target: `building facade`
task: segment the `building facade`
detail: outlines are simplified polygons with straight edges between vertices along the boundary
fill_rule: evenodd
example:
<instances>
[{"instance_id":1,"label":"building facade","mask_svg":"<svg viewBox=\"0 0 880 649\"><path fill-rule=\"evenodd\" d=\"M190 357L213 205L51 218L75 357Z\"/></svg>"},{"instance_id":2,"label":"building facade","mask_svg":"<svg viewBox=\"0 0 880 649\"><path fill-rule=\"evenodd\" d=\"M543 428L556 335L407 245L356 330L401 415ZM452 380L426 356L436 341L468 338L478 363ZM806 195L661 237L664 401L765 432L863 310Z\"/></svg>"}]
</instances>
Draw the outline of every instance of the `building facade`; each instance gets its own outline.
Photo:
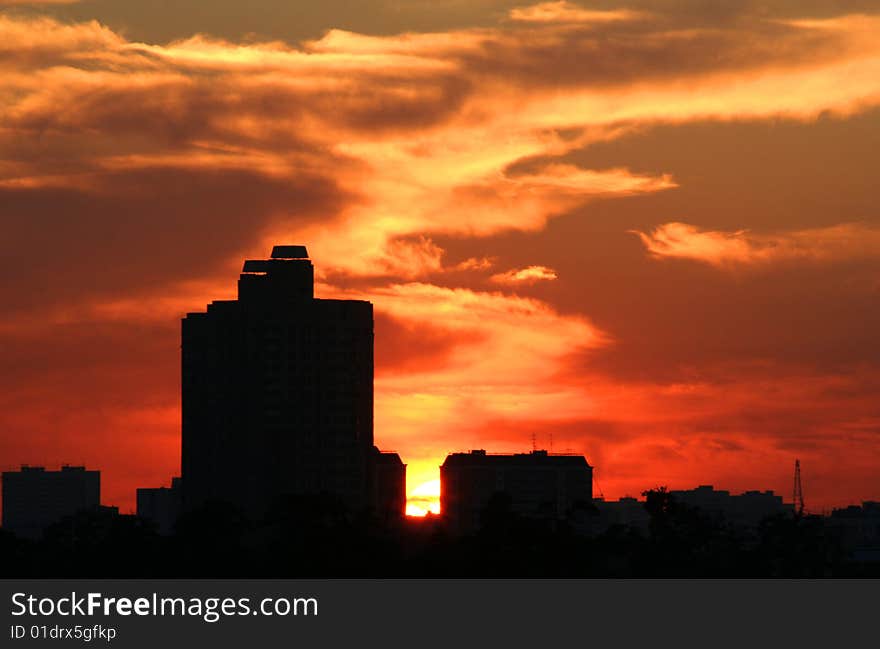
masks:
<instances>
[{"instance_id":1,"label":"building facade","mask_svg":"<svg viewBox=\"0 0 880 649\"><path fill-rule=\"evenodd\" d=\"M100 507L100 471L87 471L83 466L64 466L58 471L48 471L43 467L22 466L20 471L2 473L2 527L22 538L36 539L41 537L47 527L81 511L96 510Z\"/></svg>"},{"instance_id":2,"label":"building facade","mask_svg":"<svg viewBox=\"0 0 880 649\"><path fill-rule=\"evenodd\" d=\"M373 427L373 305L365 301L314 298L314 269L304 246L275 246L270 259L245 261L238 283L238 300L212 302L203 313L190 313L182 321L182 474L183 504L185 511L211 500L230 501L255 516L267 510L276 498L286 495L331 493L355 510L372 505Z\"/></svg>"},{"instance_id":3,"label":"building facade","mask_svg":"<svg viewBox=\"0 0 880 649\"><path fill-rule=\"evenodd\" d=\"M826 525L840 542L843 549L852 560L859 562L869 562L876 563L880 562L880 502L872 501L865 501L860 505L851 505L844 508L834 509L831 514L826 520Z\"/></svg>"},{"instance_id":4,"label":"building facade","mask_svg":"<svg viewBox=\"0 0 880 649\"><path fill-rule=\"evenodd\" d=\"M181 511L182 497L180 481L179 477L172 478L171 487L147 488L138 488L136 494L137 515L142 519L151 523L159 534L164 536L172 534Z\"/></svg>"},{"instance_id":5,"label":"building facade","mask_svg":"<svg viewBox=\"0 0 880 649\"><path fill-rule=\"evenodd\" d=\"M372 464L371 497L373 509L381 519L397 518L402 515L406 507L406 466L397 453L389 452L384 452L374 449Z\"/></svg>"},{"instance_id":6,"label":"building facade","mask_svg":"<svg viewBox=\"0 0 880 649\"><path fill-rule=\"evenodd\" d=\"M481 528L483 515L494 496L503 494L506 498L511 512L525 517L558 520L568 519L576 507L589 507L592 500L592 468L583 456L569 455L552 455L542 450L519 454L505 455L488 454L483 450L474 450L467 453L455 453L448 456L440 468L441 486L441 514L452 534L470 534Z\"/></svg>"}]
</instances>

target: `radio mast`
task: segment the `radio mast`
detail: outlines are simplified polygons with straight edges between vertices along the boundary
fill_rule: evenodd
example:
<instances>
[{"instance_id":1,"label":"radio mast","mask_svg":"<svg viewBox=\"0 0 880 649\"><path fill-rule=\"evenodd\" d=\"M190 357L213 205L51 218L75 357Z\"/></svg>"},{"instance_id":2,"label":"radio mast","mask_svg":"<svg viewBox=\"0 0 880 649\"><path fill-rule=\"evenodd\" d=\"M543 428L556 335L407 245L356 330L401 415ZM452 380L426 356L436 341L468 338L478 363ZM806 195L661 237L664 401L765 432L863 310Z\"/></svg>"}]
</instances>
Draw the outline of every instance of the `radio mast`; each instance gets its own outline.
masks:
<instances>
[{"instance_id":1,"label":"radio mast","mask_svg":"<svg viewBox=\"0 0 880 649\"><path fill-rule=\"evenodd\" d=\"M793 500L795 511L795 515L798 517L802 516L804 511L804 503L801 476L801 471L799 459L795 459L793 493Z\"/></svg>"}]
</instances>

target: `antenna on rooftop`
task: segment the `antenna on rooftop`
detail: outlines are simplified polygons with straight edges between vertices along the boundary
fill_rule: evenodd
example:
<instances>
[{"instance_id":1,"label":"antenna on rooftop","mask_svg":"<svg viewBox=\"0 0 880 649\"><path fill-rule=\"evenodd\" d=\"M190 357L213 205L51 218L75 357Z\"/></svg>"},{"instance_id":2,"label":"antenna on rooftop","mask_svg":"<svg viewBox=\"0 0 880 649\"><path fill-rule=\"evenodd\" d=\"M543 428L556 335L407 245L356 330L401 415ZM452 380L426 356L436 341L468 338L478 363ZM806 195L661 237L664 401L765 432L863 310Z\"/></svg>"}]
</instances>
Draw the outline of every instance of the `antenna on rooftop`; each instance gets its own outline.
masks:
<instances>
[{"instance_id":1,"label":"antenna on rooftop","mask_svg":"<svg viewBox=\"0 0 880 649\"><path fill-rule=\"evenodd\" d=\"M537 450L536 443L536 436L534 432L531 434L532 450L533 452Z\"/></svg>"},{"instance_id":2,"label":"antenna on rooftop","mask_svg":"<svg viewBox=\"0 0 880 649\"><path fill-rule=\"evenodd\" d=\"M604 501L604 494L599 483L596 469L594 466L592 475L598 492L600 498Z\"/></svg>"},{"instance_id":3,"label":"antenna on rooftop","mask_svg":"<svg viewBox=\"0 0 880 649\"><path fill-rule=\"evenodd\" d=\"M802 487L800 463L798 458L795 462L793 493L793 500L795 511L795 515L799 517L803 515L804 509L804 503Z\"/></svg>"}]
</instances>

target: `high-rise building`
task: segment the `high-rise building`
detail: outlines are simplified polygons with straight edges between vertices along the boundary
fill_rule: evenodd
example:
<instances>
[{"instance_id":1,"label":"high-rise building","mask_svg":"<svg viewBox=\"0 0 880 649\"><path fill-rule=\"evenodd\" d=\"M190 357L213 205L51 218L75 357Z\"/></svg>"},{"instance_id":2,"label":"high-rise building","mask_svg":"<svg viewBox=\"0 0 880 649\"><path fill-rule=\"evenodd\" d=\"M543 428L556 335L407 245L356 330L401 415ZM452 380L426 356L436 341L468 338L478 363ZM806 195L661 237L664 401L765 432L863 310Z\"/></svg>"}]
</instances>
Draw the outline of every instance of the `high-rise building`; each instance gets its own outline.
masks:
<instances>
[{"instance_id":1,"label":"high-rise building","mask_svg":"<svg viewBox=\"0 0 880 649\"><path fill-rule=\"evenodd\" d=\"M525 517L558 520L567 519L575 507L589 507L592 500L592 468L582 455L552 455L543 450L520 454L502 455L487 454L484 450L474 450L468 453L455 453L448 456L440 468L441 484L441 514L453 534L470 534L482 526L482 517L494 496L505 495L511 512Z\"/></svg>"},{"instance_id":2,"label":"high-rise building","mask_svg":"<svg viewBox=\"0 0 880 649\"><path fill-rule=\"evenodd\" d=\"M46 528L64 518L85 510L97 510L100 505L100 471L88 471L82 466L64 466L58 471L48 471L43 467L22 466L20 471L2 472L2 527L21 537L35 539L41 537Z\"/></svg>"},{"instance_id":3,"label":"high-rise building","mask_svg":"<svg viewBox=\"0 0 880 649\"><path fill-rule=\"evenodd\" d=\"M232 502L251 515L267 511L275 499L284 495L330 493L355 510L371 505L371 469L373 457L373 314L371 302L314 298L314 270L304 246L275 246L269 260L246 260L238 284L238 300L212 302L204 313L190 313L182 321L182 482L184 509L190 509L213 499Z\"/></svg>"}]
</instances>

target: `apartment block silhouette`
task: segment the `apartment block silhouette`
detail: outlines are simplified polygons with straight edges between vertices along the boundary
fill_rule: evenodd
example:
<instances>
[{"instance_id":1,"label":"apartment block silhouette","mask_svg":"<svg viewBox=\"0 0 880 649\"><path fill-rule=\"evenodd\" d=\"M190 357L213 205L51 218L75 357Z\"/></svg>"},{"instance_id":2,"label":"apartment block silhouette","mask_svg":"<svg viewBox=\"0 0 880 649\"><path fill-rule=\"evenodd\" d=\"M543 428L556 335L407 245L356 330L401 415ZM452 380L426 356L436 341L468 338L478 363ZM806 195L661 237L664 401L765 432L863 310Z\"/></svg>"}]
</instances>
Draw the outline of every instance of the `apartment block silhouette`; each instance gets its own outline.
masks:
<instances>
[{"instance_id":1,"label":"apartment block silhouette","mask_svg":"<svg viewBox=\"0 0 880 649\"><path fill-rule=\"evenodd\" d=\"M582 455L553 455L544 450L515 454L487 454L485 450L474 450L467 453L449 454L440 468L441 482L441 512L452 534L470 534L482 526L482 519L494 496L505 497L511 513L530 518L539 518L555 521L567 519L577 506L589 507L592 500L592 468Z\"/></svg>"},{"instance_id":2,"label":"apartment block silhouette","mask_svg":"<svg viewBox=\"0 0 880 649\"><path fill-rule=\"evenodd\" d=\"M145 488L137 488L136 495L137 516L153 524L157 532L164 536L170 535L174 532L176 523L181 512L181 487L179 476L171 479L171 487Z\"/></svg>"},{"instance_id":3,"label":"apartment block silhouette","mask_svg":"<svg viewBox=\"0 0 880 649\"><path fill-rule=\"evenodd\" d=\"M205 312L187 314L182 323L182 476L183 506L186 511L212 500L232 502L250 514L259 515L284 495L331 493L353 510L376 506L375 460L382 457L373 444L373 308L368 301L314 298L314 269L304 246L275 246L269 259L245 261L238 283L238 300L212 302Z\"/></svg>"},{"instance_id":4,"label":"apartment block silhouette","mask_svg":"<svg viewBox=\"0 0 880 649\"><path fill-rule=\"evenodd\" d=\"M41 537L46 528L68 516L87 510L97 510L100 506L100 471L87 471L83 466L63 466L59 471L49 471L39 466L22 466L19 471L2 472L2 527L22 538L36 539Z\"/></svg>"}]
</instances>

